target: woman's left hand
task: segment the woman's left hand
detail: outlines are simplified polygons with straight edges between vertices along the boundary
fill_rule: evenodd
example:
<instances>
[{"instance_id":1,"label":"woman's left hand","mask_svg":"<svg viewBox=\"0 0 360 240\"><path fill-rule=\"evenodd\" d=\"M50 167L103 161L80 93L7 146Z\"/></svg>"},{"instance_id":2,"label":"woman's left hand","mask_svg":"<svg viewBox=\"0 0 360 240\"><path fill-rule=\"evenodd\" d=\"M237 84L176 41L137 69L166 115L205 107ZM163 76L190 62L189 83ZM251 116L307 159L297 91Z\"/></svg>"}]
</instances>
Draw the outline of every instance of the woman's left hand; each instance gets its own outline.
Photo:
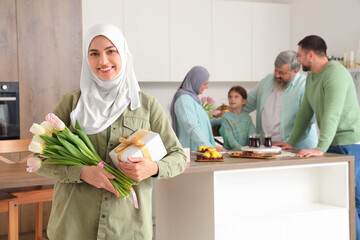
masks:
<instances>
[{"instance_id":1,"label":"woman's left hand","mask_svg":"<svg viewBox=\"0 0 360 240\"><path fill-rule=\"evenodd\" d=\"M220 146L217 145L213 147L219 152L227 152L228 150Z\"/></svg>"},{"instance_id":2,"label":"woman's left hand","mask_svg":"<svg viewBox=\"0 0 360 240\"><path fill-rule=\"evenodd\" d=\"M119 162L118 165L119 167L127 176L136 181L140 181L158 173L158 165L154 162L145 158L141 157L129 157L128 160L133 163Z\"/></svg>"}]
</instances>

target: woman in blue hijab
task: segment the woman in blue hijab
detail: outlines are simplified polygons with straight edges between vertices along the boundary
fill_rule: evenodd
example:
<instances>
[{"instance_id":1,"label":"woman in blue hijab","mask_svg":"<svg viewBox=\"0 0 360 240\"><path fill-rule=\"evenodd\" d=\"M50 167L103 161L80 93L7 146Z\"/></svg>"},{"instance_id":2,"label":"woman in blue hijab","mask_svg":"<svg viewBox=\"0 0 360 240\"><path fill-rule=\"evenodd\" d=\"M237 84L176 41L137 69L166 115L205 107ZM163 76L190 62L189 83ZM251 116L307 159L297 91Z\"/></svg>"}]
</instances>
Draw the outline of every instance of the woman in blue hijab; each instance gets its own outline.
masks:
<instances>
[{"instance_id":1,"label":"woman in blue hijab","mask_svg":"<svg viewBox=\"0 0 360 240\"><path fill-rule=\"evenodd\" d=\"M203 93L204 90L208 88L208 83L210 75L208 71L203 67L199 66L195 66L187 73L181 85L175 94L171 106L171 111L172 125L176 134L184 148L190 148L192 152L198 150L200 146L205 146L214 147L219 151L227 151L219 146L215 146L215 143L212 131L212 127L208 115L201 105L200 99L198 95Z\"/></svg>"}]
</instances>

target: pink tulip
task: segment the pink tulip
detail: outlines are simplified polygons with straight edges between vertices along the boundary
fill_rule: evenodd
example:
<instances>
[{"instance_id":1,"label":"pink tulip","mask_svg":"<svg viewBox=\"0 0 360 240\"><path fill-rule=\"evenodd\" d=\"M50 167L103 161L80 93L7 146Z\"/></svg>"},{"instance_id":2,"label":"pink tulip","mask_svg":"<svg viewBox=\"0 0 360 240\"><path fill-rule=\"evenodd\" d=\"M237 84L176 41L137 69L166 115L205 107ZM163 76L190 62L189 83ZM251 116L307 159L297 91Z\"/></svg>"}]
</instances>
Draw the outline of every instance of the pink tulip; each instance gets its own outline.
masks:
<instances>
[{"instance_id":1,"label":"pink tulip","mask_svg":"<svg viewBox=\"0 0 360 240\"><path fill-rule=\"evenodd\" d=\"M202 97L201 100L202 103L204 103L208 100L207 99L206 97Z\"/></svg>"},{"instance_id":2,"label":"pink tulip","mask_svg":"<svg viewBox=\"0 0 360 240\"><path fill-rule=\"evenodd\" d=\"M40 158L34 157L32 157L27 160L27 164L28 168L26 170L29 172L33 172L38 170L41 166L42 162Z\"/></svg>"},{"instance_id":3,"label":"pink tulip","mask_svg":"<svg viewBox=\"0 0 360 240\"><path fill-rule=\"evenodd\" d=\"M214 104L215 103L213 99L214 98L212 98L208 96L207 99L207 100L210 104Z\"/></svg>"},{"instance_id":4,"label":"pink tulip","mask_svg":"<svg viewBox=\"0 0 360 240\"><path fill-rule=\"evenodd\" d=\"M219 110L214 110L213 114L211 115L216 116L222 112Z\"/></svg>"},{"instance_id":5,"label":"pink tulip","mask_svg":"<svg viewBox=\"0 0 360 240\"><path fill-rule=\"evenodd\" d=\"M51 113L49 113L46 117L46 121L47 121L53 124L56 130L63 131L65 129L65 125L55 114Z\"/></svg>"}]
</instances>

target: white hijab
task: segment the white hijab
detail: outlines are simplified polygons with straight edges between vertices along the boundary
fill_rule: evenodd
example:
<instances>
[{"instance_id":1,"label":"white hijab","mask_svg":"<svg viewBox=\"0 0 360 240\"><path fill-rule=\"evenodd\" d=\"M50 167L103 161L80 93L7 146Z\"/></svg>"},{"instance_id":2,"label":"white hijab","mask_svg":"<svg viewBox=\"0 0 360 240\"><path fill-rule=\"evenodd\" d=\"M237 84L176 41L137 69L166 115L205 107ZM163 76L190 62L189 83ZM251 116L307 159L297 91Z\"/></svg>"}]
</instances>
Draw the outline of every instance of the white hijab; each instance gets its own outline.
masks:
<instances>
[{"instance_id":1,"label":"white hijab","mask_svg":"<svg viewBox=\"0 0 360 240\"><path fill-rule=\"evenodd\" d=\"M133 68L133 59L123 35L117 27L111 24L97 24L88 30L84 40L82 69L80 83L81 95L76 107L70 114L71 121L74 127L77 119L87 134L95 134L102 131L111 125L124 111L130 103L131 110L137 109L141 106L138 93L140 90ZM107 37L114 45L117 49L122 60L122 67L118 75L113 79L109 81L104 81L91 71L88 60L88 49L93 38L100 35Z\"/></svg>"}]
</instances>

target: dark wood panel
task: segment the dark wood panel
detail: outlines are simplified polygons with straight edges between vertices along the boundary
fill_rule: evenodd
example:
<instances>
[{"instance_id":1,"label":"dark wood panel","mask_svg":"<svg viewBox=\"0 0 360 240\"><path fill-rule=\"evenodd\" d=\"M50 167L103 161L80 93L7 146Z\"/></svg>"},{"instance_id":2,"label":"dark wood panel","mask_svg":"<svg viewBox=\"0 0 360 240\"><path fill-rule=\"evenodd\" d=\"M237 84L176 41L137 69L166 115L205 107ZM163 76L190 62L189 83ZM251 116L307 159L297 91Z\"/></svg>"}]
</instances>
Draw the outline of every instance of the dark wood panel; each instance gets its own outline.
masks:
<instances>
[{"instance_id":1,"label":"dark wood panel","mask_svg":"<svg viewBox=\"0 0 360 240\"><path fill-rule=\"evenodd\" d=\"M16 13L15 2L17 1L11 0L0 0L0 62L0 82L18 82L18 74L17 51L17 46L16 23Z\"/></svg>"},{"instance_id":2,"label":"dark wood panel","mask_svg":"<svg viewBox=\"0 0 360 240\"><path fill-rule=\"evenodd\" d=\"M51 112L61 95L71 90L79 88L79 81L81 69L82 53L82 19L81 0L17 0L17 11L19 66L20 104L20 134L21 138L26 138L31 137L29 130L33 122L39 123L43 121L46 114Z\"/></svg>"}]
</instances>

